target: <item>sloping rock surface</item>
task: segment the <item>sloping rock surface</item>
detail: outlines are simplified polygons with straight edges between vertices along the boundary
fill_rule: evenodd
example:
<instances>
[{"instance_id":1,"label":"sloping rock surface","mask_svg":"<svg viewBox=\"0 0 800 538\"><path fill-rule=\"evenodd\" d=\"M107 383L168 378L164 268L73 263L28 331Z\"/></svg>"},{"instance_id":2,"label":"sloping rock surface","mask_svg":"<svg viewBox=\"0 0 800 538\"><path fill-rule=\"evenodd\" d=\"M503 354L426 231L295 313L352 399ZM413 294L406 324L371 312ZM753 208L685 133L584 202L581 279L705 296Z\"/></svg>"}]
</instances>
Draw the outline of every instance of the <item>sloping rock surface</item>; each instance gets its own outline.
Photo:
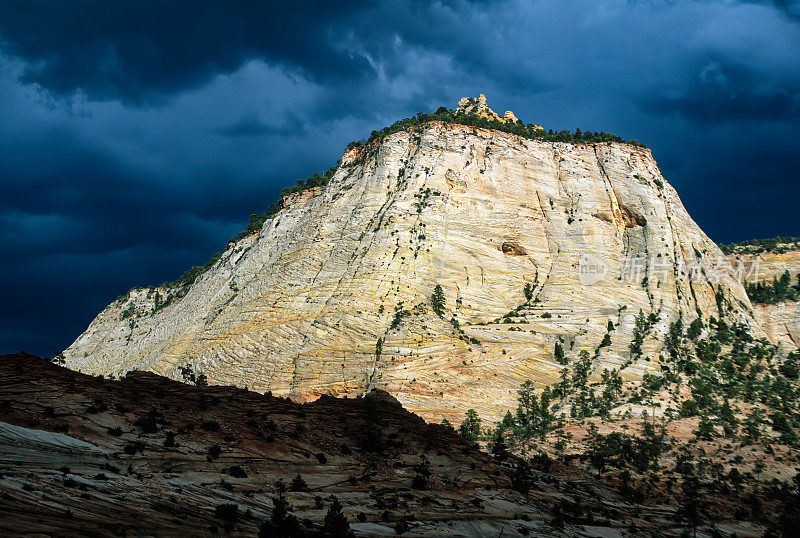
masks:
<instances>
[{"instance_id":1,"label":"sloping rock surface","mask_svg":"<svg viewBox=\"0 0 800 538\"><path fill-rule=\"evenodd\" d=\"M283 494L300 522L298 536L320 536L326 513L336 495L356 535L461 536L618 536L633 528L660 535L679 535L673 506L632 504L601 480L577 468L565 467L563 476L530 470L525 495L512 488L516 458L510 457L502 463L466 445L456 433L442 426L429 424L407 411L389 394L377 390L360 399L323 398L304 405L231 387L194 387L149 373L134 372L117 382L73 372L28 354L0 356L0 535L88 536L187 536L212 535L255 536L266 522L265 536L278 535L270 525L281 482L288 489Z\"/></svg>"}]
</instances>

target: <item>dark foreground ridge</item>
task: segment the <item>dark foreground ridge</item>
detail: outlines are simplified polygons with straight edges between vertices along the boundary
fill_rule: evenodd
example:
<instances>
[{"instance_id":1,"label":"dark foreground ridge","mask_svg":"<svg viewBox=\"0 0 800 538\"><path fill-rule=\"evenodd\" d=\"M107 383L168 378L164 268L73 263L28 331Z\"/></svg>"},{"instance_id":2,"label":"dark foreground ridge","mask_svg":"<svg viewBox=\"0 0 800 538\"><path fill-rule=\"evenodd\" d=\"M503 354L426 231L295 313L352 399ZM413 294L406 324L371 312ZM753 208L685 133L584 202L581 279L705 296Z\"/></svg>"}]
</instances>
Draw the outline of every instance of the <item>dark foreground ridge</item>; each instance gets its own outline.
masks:
<instances>
[{"instance_id":1,"label":"dark foreground ridge","mask_svg":"<svg viewBox=\"0 0 800 538\"><path fill-rule=\"evenodd\" d=\"M287 501L297 519L294 535L320 535L335 495L353 529L362 534L420 529L427 533L497 533L537 525L515 518L539 513L531 501L513 490L510 479L490 456L466 445L455 432L440 425L430 425L407 411L390 395L378 390L361 399L322 398L307 405L231 387L200 387L175 382L151 373L135 372L118 381L88 377L26 354L0 356L0 534L30 532L64 535L187 535L228 533L243 535L276 532L282 524L292 528L291 517L275 518L275 505Z\"/></svg>"},{"instance_id":2,"label":"dark foreground ridge","mask_svg":"<svg viewBox=\"0 0 800 538\"><path fill-rule=\"evenodd\" d=\"M493 457L466 444L451 428L423 422L386 393L377 390L360 399L324 398L305 404L230 387L185 385L151 373L135 372L118 381L80 374L27 354L0 356L0 534L181 536L185 535L300 536L394 535L595 536L599 533L678 536L700 519L665 501L630 494L644 489L633 476L616 485L582 466L578 458L554 460L541 456L528 463L498 450ZM758 535L759 525L728 524L742 535ZM704 506L718 501L704 499Z\"/></svg>"}]
</instances>

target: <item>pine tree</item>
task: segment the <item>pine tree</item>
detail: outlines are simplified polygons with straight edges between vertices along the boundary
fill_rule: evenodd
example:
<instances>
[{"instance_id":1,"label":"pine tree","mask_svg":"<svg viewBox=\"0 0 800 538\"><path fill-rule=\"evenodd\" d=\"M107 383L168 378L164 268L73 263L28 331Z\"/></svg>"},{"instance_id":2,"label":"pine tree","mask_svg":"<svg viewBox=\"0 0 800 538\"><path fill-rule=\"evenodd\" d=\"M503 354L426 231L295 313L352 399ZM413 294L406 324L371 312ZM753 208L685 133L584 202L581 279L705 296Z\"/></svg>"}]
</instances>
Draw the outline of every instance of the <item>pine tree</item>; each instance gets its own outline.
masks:
<instances>
[{"instance_id":1,"label":"pine tree","mask_svg":"<svg viewBox=\"0 0 800 538\"><path fill-rule=\"evenodd\" d=\"M558 342L556 342L554 350L554 357L556 361L560 364L565 365L568 363L568 359L565 356L564 351L562 345Z\"/></svg>"},{"instance_id":2,"label":"pine tree","mask_svg":"<svg viewBox=\"0 0 800 538\"><path fill-rule=\"evenodd\" d=\"M509 454L504 437L504 428L500 425L497 429L490 448L490 452L493 456L501 461L507 459Z\"/></svg>"},{"instance_id":3,"label":"pine tree","mask_svg":"<svg viewBox=\"0 0 800 538\"><path fill-rule=\"evenodd\" d=\"M603 338L599 346L598 345L598 349L604 347L611 345L611 341L610 334L606 333Z\"/></svg>"},{"instance_id":4,"label":"pine tree","mask_svg":"<svg viewBox=\"0 0 800 538\"><path fill-rule=\"evenodd\" d=\"M723 424L723 428L726 437L735 437L738 424L738 420L735 416L734 411L729 402L726 398L721 406L718 414Z\"/></svg>"},{"instance_id":5,"label":"pine tree","mask_svg":"<svg viewBox=\"0 0 800 538\"><path fill-rule=\"evenodd\" d=\"M526 300L529 301L533 298L533 288L530 283L526 283L523 290Z\"/></svg>"},{"instance_id":6,"label":"pine tree","mask_svg":"<svg viewBox=\"0 0 800 538\"><path fill-rule=\"evenodd\" d=\"M481 434L481 420L474 409L469 409L466 413L466 418L461 424L459 430L462 437L468 444L473 445L477 444Z\"/></svg>"},{"instance_id":7,"label":"pine tree","mask_svg":"<svg viewBox=\"0 0 800 538\"><path fill-rule=\"evenodd\" d=\"M763 419L763 415L761 411L756 408L747 417L744 422L744 428L747 439L751 442L760 438L761 436L761 430L760 425Z\"/></svg>"},{"instance_id":8,"label":"pine tree","mask_svg":"<svg viewBox=\"0 0 800 538\"><path fill-rule=\"evenodd\" d=\"M431 306L433 311L441 318L444 314L444 310L445 300L443 290L441 285L437 284L434 289L433 293L431 297Z\"/></svg>"},{"instance_id":9,"label":"pine tree","mask_svg":"<svg viewBox=\"0 0 800 538\"><path fill-rule=\"evenodd\" d=\"M699 425L698 423L698 428L694 433L698 439L712 440L716 435L716 433L713 422L705 415L701 415Z\"/></svg>"},{"instance_id":10,"label":"pine tree","mask_svg":"<svg viewBox=\"0 0 800 538\"><path fill-rule=\"evenodd\" d=\"M513 428L515 424L515 421L511 411L507 411L501 423L504 428Z\"/></svg>"},{"instance_id":11,"label":"pine tree","mask_svg":"<svg viewBox=\"0 0 800 538\"><path fill-rule=\"evenodd\" d=\"M680 316L676 321L670 324L668 333L664 341L666 347L669 352L670 356L675 361L678 357L683 337L683 322Z\"/></svg>"},{"instance_id":12,"label":"pine tree","mask_svg":"<svg viewBox=\"0 0 800 538\"><path fill-rule=\"evenodd\" d=\"M290 538L298 535L299 531L299 526L297 518L291 513L292 507L282 495L278 497L273 498L273 510L269 523L264 523L261 527L259 533L259 538Z\"/></svg>"},{"instance_id":13,"label":"pine tree","mask_svg":"<svg viewBox=\"0 0 800 538\"><path fill-rule=\"evenodd\" d=\"M640 309L635 321L634 336L632 341L629 347L633 358L640 358L642 354L642 347L647 329L647 321L644 316L643 311Z\"/></svg>"},{"instance_id":14,"label":"pine tree","mask_svg":"<svg viewBox=\"0 0 800 538\"><path fill-rule=\"evenodd\" d=\"M684 477L682 488L682 497L678 512L686 521L692 532L694 538L697 534L697 527L700 521L701 498L700 493L700 482L696 476L693 475Z\"/></svg>"},{"instance_id":15,"label":"pine tree","mask_svg":"<svg viewBox=\"0 0 800 538\"><path fill-rule=\"evenodd\" d=\"M302 477L299 472L296 477L292 481L290 484L290 490L295 492L307 490L307 485Z\"/></svg>"},{"instance_id":16,"label":"pine tree","mask_svg":"<svg viewBox=\"0 0 800 538\"><path fill-rule=\"evenodd\" d=\"M781 374L786 378L796 380L800 375L800 366L799 362L800 356L800 352L794 352L789 354L786 358L778 367Z\"/></svg>"},{"instance_id":17,"label":"pine tree","mask_svg":"<svg viewBox=\"0 0 800 538\"><path fill-rule=\"evenodd\" d=\"M691 323L687 331L687 335L691 340L695 340L701 335L703 327L703 321L699 318L695 318Z\"/></svg>"},{"instance_id":18,"label":"pine tree","mask_svg":"<svg viewBox=\"0 0 800 538\"><path fill-rule=\"evenodd\" d=\"M343 512L343 508L338 499L334 495L333 500L325 516L323 528L323 535L332 538L346 538L353 537L354 533L350 528L349 522Z\"/></svg>"}]
</instances>

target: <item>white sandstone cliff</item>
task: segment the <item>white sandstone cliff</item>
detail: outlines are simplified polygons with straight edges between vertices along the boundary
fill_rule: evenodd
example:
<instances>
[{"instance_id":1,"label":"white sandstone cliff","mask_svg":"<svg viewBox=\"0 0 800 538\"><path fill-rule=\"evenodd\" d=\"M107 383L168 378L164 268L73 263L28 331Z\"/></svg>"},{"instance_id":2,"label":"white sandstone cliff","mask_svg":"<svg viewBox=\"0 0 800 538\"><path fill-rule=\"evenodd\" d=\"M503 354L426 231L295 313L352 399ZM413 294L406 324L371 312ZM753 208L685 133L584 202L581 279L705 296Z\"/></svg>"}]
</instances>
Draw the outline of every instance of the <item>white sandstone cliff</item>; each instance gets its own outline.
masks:
<instances>
[{"instance_id":1,"label":"white sandstone cliff","mask_svg":"<svg viewBox=\"0 0 800 538\"><path fill-rule=\"evenodd\" d=\"M686 324L701 313L749 324L756 336L764 336L742 287L729 272L716 272L714 265L721 252L688 215L674 189L663 179L649 150L620 143L587 145L530 140L499 131L432 122L387 136L373 145L348 151L328 187L292 196L286 207L257 234L230 245L220 260L197 280L185 296L155 310L155 293L163 298L169 290L135 290L109 306L63 354L69 367L104 375L140 368L179 378L177 367L189 362L216 384L232 384L305 399L320 394L360 394L372 387L384 388L424 418L460 418L467 407L493 419L516 404L517 389L527 378L540 385L557 381L561 366L553 360L554 344L560 341L572 360L584 349L593 355L612 321L611 345L600 349L592 375L621 366L624 379L658 372L664 337L670 323L682 316ZM658 319L646 335L642 357L632 357L629 348L639 310ZM445 290L445 313L442 319L431 310L430 297L437 283ZM579 271L601 259L608 273L595 284ZM533 291L529 301L523 291L528 283Z\"/></svg>"}]
</instances>

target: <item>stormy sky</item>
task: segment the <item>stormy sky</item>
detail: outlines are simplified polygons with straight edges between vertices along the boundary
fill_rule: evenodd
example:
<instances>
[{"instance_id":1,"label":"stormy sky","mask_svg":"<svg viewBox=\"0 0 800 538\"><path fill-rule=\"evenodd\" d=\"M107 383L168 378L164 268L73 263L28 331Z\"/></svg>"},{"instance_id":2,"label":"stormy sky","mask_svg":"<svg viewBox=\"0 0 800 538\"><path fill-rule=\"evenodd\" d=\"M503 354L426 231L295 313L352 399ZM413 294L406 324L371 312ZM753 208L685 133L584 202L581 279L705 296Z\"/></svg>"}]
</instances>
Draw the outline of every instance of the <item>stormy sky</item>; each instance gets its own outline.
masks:
<instances>
[{"instance_id":1,"label":"stormy sky","mask_svg":"<svg viewBox=\"0 0 800 538\"><path fill-rule=\"evenodd\" d=\"M334 163L346 144L402 117L455 104L460 97L486 93L491 107L552 129L604 130L646 142L697 223L717 242L800 234L800 1L561 0L557 1L345 1L283 2L205 1L7 0L0 7L0 353L25 351L50 356L65 348L109 302L132 287L172 280L190 266L201 264L246 225L248 214L264 210L284 187Z\"/></svg>"}]
</instances>

